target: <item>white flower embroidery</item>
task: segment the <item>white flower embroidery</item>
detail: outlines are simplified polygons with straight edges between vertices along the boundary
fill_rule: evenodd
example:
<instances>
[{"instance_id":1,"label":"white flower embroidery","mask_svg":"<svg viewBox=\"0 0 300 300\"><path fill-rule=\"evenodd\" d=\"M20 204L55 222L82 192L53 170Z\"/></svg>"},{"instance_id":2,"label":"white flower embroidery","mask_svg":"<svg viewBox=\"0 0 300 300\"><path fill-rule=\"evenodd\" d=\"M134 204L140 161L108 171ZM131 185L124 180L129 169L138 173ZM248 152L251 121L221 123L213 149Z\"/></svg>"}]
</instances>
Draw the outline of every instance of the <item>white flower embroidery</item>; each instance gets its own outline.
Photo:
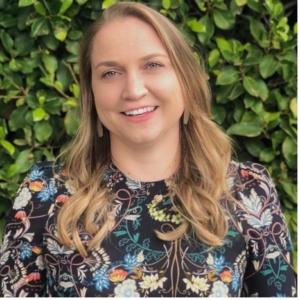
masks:
<instances>
[{"instance_id":1,"label":"white flower embroidery","mask_svg":"<svg viewBox=\"0 0 300 300\"><path fill-rule=\"evenodd\" d=\"M168 278L164 277L160 279L159 278L158 274L153 275L152 273L150 276L143 276L143 282L141 282L139 283L141 287L141 288L146 289L150 289L150 291L153 291L157 289L158 287L163 288L163 281L164 283L167 279Z\"/></svg>"},{"instance_id":2,"label":"white flower embroidery","mask_svg":"<svg viewBox=\"0 0 300 300\"><path fill-rule=\"evenodd\" d=\"M72 182L71 180L67 180L65 183L65 186L68 191L70 194L74 194L76 191L75 187L74 187Z\"/></svg>"},{"instance_id":3,"label":"white flower embroidery","mask_svg":"<svg viewBox=\"0 0 300 300\"><path fill-rule=\"evenodd\" d=\"M271 213L270 209L267 209L261 214L260 218L256 218L255 216L249 215L245 215L245 218L250 225L257 229L258 229L262 227L268 226L272 224L273 217Z\"/></svg>"},{"instance_id":4,"label":"white flower embroidery","mask_svg":"<svg viewBox=\"0 0 300 300\"><path fill-rule=\"evenodd\" d=\"M208 265L212 265L213 263L213 255L212 257L211 253L209 253L207 258L206 262Z\"/></svg>"},{"instance_id":5,"label":"white flower embroidery","mask_svg":"<svg viewBox=\"0 0 300 300\"><path fill-rule=\"evenodd\" d=\"M140 251L137 257L137 261L140 263L141 263L145 260L144 259L143 251Z\"/></svg>"},{"instance_id":6,"label":"white flower embroidery","mask_svg":"<svg viewBox=\"0 0 300 300\"><path fill-rule=\"evenodd\" d=\"M13 205L13 209L18 210L26 206L27 205L29 200L31 199L32 195L27 187L24 187L16 198Z\"/></svg>"},{"instance_id":7,"label":"white flower embroidery","mask_svg":"<svg viewBox=\"0 0 300 300\"><path fill-rule=\"evenodd\" d=\"M259 197L254 189L251 189L249 198L247 197L242 193L240 193L242 200L243 204L248 212L258 215L261 209L262 209L262 205L260 197Z\"/></svg>"},{"instance_id":8,"label":"white flower embroidery","mask_svg":"<svg viewBox=\"0 0 300 300\"><path fill-rule=\"evenodd\" d=\"M209 284L207 284L207 279L203 278L200 278L198 275L197 277L193 275L192 276L191 280L184 278L183 280L186 284L186 288L189 289L190 289L194 292L199 293L199 291L207 291L209 287Z\"/></svg>"},{"instance_id":9,"label":"white flower embroidery","mask_svg":"<svg viewBox=\"0 0 300 300\"><path fill-rule=\"evenodd\" d=\"M138 292L137 291L137 287L135 281L131 279L126 279L126 280L116 286L115 290L114 288L115 297L138 297L140 296Z\"/></svg>"},{"instance_id":10,"label":"white flower embroidery","mask_svg":"<svg viewBox=\"0 0 300 300\"><path fill-rule=\"evenodd\" d=\"M217 282L214 282L212 290L212 294L209 295L209 297L228 297L228 289L227 285L220 281L215 281Z\"/></svg>"},{"instance_id":11,"label":"white flower embroidery","mask_svg":"<svg viewBox=\"0 0 300 300\"><path fill-rule=\"evenodd\" d=\"M39 255L36 260L35 263L38 267L38 269L43 270L45 269L44 260L42 255Z\"/></svg>"}]
</instances>

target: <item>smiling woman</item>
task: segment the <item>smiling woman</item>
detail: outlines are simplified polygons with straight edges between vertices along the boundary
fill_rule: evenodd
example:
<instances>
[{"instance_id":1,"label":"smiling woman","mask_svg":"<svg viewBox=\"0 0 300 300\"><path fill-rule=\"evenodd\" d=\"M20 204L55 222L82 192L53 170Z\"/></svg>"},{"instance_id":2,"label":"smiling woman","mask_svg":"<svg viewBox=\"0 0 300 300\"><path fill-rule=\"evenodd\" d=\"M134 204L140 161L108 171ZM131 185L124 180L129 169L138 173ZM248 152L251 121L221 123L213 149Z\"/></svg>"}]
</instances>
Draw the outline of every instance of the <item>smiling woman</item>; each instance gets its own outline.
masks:
<instances>
[{"instance_id":1,"label":"smiling woman","mask_svg":"<svg viewBox=\"0 0 300 300\"><path fill-rule=\"evenodd\" d=\"M205 73L197 63L191 50L176 27L157 12L141 4L124 2L113 5L86 32L82 41L80 60L81 107L82 119L78 133L71 146L65 152L65 159L62 164L44 162L34 166L21 186L7 219L0 263L1 295L9 296L116 297L213 297L262 296L274 297L283 295L292 296L296 293L289 234L275 189L267 170L261 165L249 162L239 163L231 161L231 140L213 123L210 112L210 93Z\"/></svg>"}]
</instances>

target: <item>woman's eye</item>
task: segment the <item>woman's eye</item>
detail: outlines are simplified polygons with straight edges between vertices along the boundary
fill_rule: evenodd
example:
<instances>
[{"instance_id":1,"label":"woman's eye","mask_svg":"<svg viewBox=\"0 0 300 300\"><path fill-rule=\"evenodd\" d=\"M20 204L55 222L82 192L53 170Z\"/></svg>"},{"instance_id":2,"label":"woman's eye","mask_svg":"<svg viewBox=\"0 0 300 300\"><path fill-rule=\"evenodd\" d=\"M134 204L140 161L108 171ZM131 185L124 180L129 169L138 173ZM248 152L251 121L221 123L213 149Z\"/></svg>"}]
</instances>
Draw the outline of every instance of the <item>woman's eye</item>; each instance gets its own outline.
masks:
<instances>
[{"instance_id":1,"label":"woman's eye","mask_svg":"<svg viewBox=\"0 0 300 300\"><path fill-rule=\"evenodd\" d=\"M156 68L161 66L162 65L154 62L150 62L152 63L149 63L147 67L150 68Z\"/></svg>"},{"instance_id":2,"label":"woman's eye","mask_svg":"<svg viewBox=\"0 0 300 300\"><path fill-rule=\"evenodd\" d=\"M105 73L102 75L103 78L107 78L112 77L116 75L116 72L114 71L109 71Z\"/></svg>"}]
</instances>

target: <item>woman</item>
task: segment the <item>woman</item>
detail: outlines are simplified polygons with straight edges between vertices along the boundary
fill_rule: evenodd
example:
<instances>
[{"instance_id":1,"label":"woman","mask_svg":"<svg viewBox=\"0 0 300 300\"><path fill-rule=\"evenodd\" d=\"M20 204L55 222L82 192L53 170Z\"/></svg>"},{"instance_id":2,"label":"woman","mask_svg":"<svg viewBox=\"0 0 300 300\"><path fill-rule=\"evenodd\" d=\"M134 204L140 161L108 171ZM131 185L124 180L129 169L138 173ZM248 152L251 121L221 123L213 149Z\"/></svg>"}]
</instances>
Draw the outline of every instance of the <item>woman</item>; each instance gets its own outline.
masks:
<instances>
[{"instance_id":1,"label":"woman","mask_svg":"<svg viewBox=\"0 0 300 300\"><path fill-rule=\"evenodd\" d=\"M268 296L294 295L291 244L287 228L274 187L266 169L255 163L231 163L231 148L229 138L212 122L210 112L210 94L204 73L195 61L193 54L177 29L163 16L142 4L132 3L118 3L107 9L104 14L86 33L82 43L80 62L82 123L76 138L68 151L69 155L64 166L42 162L32 168L21 187L8 216L0 266L1 291L4 296L107 296L120 297L171 296L218 297L247 295Z\"/></svg>"}]
</instances>

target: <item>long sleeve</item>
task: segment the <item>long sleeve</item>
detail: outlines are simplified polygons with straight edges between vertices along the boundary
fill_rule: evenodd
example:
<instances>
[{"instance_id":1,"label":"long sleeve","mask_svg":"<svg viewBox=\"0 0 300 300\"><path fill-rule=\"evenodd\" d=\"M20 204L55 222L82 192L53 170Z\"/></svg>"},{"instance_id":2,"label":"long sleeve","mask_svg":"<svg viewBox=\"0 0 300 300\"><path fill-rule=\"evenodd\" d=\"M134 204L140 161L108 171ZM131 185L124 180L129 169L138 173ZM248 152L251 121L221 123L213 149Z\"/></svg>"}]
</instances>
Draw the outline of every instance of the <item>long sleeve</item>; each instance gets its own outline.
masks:
<instances>
[{"instance_id":1,"label":"long sleeve","mask_svg":"<svg viewBox=\"0 0 300 300\"><path fill-rule=\"evenodd\" d=\"M47 220L55 202L55 197L56 187L53 181L47 175L50 171L50 167L45 167L45 163L43 164L35 165L31 170L20 187L11 209L8 214L6 222L3 241L0 254L0 297L41 297L46 295L46 272L43 257L43 234Z\"/></svg>"},{"instance_id":2,"label":"long sleeve","mask_svg":"<svg viewBox=\"0 0 300 300\"><path fill-rule=\"evenodd\" d=\"M240 191L236 193L244 208L238 210L238 214L240 222L248 247L248 261L246 271L244 277L244 284L246 296L269 297L290 297L295 296L296 290L295 274L293 268L292 246L288 229L274 185L267 170L262 165L251 163L241 164L239 172L240 182L241 180Z\"/></svg>"}]
</instances>

